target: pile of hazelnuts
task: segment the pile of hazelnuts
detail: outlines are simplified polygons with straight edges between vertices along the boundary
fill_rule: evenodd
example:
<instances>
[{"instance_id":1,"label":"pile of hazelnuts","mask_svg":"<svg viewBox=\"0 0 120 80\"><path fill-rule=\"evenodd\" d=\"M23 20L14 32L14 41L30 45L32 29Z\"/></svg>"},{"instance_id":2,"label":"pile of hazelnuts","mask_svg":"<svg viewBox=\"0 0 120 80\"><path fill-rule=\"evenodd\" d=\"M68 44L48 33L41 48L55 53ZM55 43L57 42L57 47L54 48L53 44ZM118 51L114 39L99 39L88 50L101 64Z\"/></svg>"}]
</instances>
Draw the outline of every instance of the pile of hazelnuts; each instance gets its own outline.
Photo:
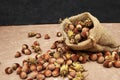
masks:
<instances>
[{"instance_id":1,"label":"pile of hazelnuts","mask_svg":"<svg viewBox=\"0 0 120 80\"><path fill-rule=\"evenodd\" d=\"M87 39L89 34L89 31L92 27L93 29L93 23L91 19L90 18L86 18L84 19L79 21L75 21L77 22L73 24L67 24L69 25L64 27L64 31L65 31L69 39L69 42L72 44L78 44L78 43Z\"/></svg>"},{"instance_id":2,"label":"pile of hazelnuts","mask_svg":"<svg viewBox=\"0 0 120 80\"><path fill-rule=\"evenodd\" d=\"M85 71L84 67L80 64L79 60L76 59L76 56L79 57L79 55L73 54L72 53L69 49L65 44L64 42L60 40L61 41L55 41L54 44L55 47L53 48L52 46L52 50L48 50L45 54L37 54L33 57L31 57L27 59L22 61L22 65L21 65L18 63L14 63L11 67L7 67L5 70L6 74L10 74L13 73L14 70L18 76L19 75L21 79L34 80L32 79L43 80L46 78L51 77L53 76L54 77L60 76L65 77L66 75L69 79L76 80L76 79L83 80L85 77L83 73L84 71L85 73ZM24 49L28 48L28 45L25 45L25 44L21 47ZM35 41L32 46L32 47L39 44Z\"/></svg>"}]
</instances>

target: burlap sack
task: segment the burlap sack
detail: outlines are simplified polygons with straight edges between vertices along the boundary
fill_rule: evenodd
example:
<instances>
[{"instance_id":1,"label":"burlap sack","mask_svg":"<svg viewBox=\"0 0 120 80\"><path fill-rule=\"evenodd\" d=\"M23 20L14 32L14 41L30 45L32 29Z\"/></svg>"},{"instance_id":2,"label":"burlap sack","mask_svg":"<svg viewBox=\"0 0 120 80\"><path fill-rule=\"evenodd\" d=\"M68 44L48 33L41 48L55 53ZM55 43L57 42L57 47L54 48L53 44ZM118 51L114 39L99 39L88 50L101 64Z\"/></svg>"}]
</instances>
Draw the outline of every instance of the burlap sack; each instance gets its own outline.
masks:
<instances>
[{"instance_id":1,"label":"burlap sack","mask_svg":"<svg viewBox=\"0 0 120 80\"><path fill-rule=\"evenodd\" d=\"M69 18L64 19L60 25L62 27L63 33L63 37L65 38L65 42L71 49L76 50L82 50L95 52L104 51L110 51L115 50L118 45L116 43L113 39L107 32L103 26L102 26L97 18L93 16L88 12L84 12L84 13L76 15L77 16L73 16ZM92 20L93 24L93 28L91 30L90 28L89 34L87 40L81 42L77 44L70 44L69 40L66 33L64 31L64 27L68 26L68 24L75 24L75 22L83 19L85 18L88 17Z\"/></svg>"}]
</instances>

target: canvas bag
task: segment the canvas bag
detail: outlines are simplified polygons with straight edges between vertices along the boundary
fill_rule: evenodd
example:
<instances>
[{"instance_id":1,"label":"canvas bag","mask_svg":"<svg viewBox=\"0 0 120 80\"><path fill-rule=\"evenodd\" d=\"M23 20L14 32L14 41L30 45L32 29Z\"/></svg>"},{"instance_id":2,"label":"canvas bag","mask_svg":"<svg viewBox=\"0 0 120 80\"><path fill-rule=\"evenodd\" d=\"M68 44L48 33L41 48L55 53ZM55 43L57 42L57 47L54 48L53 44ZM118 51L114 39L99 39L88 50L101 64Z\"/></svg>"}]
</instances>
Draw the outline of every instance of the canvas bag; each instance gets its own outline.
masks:
<instances>
[{"instance_id":1,"label":"canvas bag","mask_svg":"<svg viewBox=\"0 0 120 80\"><path fill-rule=\"evenodd\" d=\"M79 14L75 16L73 16L69 18L64 19L61 23L60 25L62 28L63 32L63 36L65 40L66 45L70 47L71 49L76 50L82 50L94 52L105 51L111 51L115 50L118 46L114 40L113 40L112 36L109 35L105 29L101 24L97 18L93 16L88 12L84 12L84 13ZM86 18L86 17L91 19L93 23L93 27L94 28L90 29L88 37L85 41L80 42L77 44L70 44L67 34L64 32L64 27L69 25L70 24L75 24L76 21L79 21L85 18Z\"/></svg>"}]
</instances>

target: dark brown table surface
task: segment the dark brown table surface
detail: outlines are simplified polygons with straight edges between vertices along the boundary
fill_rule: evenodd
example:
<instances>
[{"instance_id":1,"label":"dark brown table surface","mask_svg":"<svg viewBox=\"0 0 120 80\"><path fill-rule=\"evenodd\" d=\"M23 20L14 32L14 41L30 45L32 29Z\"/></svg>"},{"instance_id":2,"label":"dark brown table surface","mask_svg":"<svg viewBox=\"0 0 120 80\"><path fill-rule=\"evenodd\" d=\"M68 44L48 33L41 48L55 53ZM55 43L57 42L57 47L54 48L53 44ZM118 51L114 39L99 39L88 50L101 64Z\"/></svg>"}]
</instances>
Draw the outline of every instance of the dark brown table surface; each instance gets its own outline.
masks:
<instances>
[{"instance_id":1,"label":"dark brown table surface","mask_svg":"<svg viewBox=\"0 0 120 80\"><path fill-rule=\"evenodd\" d=\"M31 45L35 40L39 41L44 54L48 49L49 51L51 44L56 40L57 40L61 39L56 37L56 32L61 31L60 26L59 24L46 24L44 25L30 25L12 26L0 26L0 80L20 80L19 76L14 72L14 73L10 75L6 75L4 71L5 68L12 65L12 63L16 63L17 62L21 64L23 60L29 57L29 56L23 55L22 56L22 57L16 59L15 57L14 59L14 53L15 55L16 51L20 51L21 49L22 44L26 44ZM113 68L115 67L109 68L104 68L102 64L99 64L95 62L88 62L85 64L83 64L85 68L86 69L87 69L89 74L86 80L120 80L120 68ZM120 23L102 23L102 25L104 25L107 30L112 36L116 41L119 45L120 43ZM42 34L42 38L38 39L34 38L28 38L27 35L28 32L32 32L30 31L36 32L40 32ZM44 38L44 36L45 34L49 34L51 38L52 39L46 40ZM67 80L67 78L56 77L58 78L53 78L52 80L63 80ZM30 56L34 56L35 55L34 53L31 55ZM49 80L51 80L52 79L50 78L46 79Z\"/></svg>"}]
</instances>

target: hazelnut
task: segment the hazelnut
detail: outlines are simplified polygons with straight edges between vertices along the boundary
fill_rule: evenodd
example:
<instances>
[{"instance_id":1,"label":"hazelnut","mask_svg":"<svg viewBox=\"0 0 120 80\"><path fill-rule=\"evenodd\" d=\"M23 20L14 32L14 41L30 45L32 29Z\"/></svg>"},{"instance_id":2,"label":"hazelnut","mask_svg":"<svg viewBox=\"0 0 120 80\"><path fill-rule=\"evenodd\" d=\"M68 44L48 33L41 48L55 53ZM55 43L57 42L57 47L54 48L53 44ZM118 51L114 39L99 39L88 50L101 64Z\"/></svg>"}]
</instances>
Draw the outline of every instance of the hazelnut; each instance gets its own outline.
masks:
<instances>
[{"instance_id":1,"label":"hazelnut","mask_svg":"<svg viewBox=\"0 0 120 80\"><path fill-rule=\"evenodd\" d=\"M113 67L120 68L120 61L114 61L113 65L115 66Z\"/></svg>"},{"instance_id":2,"label":"hazelnut","mask_svg":"<svg viewBox=\"0 0 120 80\"><path fill-rule=\"evenodd\" d=\"M78 31L81 31L82 29L82 25L78 24L77 23L76 27Z\"/></svg>"},{"instance_id":3,"label":"hazelnut","mask_svg":"<svg viewBox=\"0 0 120 80\"><path fill-rule=\"evenodd\" d=\"M50 63L46 62L43 64L43 68L45 69L48 65Z\"/></svg>"},{"instance_id":4,"label":"hazelnut","mask_svg":"<svg viewBox=\"0 0 120 80\"><path fill-rule=\"evenodd\" d=\"M57 35L55 36L60 37L62 36L62 33L61 32L57 32Z\"/></svg>"},{"instance_id":5,"label":"hazelnut","mask_svg":"<svg viewBox=\"0 0 120 80\"><path fill-rule=\"evenodd\" d=\"M40 73L38 74L37 75L37 80L44 80L45 79L45 75L44 75Z\"/></svg>"},{"instance_id":6,"label":"hazelnut","mask_svg":"<svg viewBox=\"0 0 120 80\"><path fill-rule=\"evenodd\" d=\"M75 28L73 32L76 34L80 33L79 32L77 28Z\"/></svg>"},{"instance_id":7,"label":"hazelnut","mask_svg":"<svg viewBox=\"0 0 120 80\"><path fill-rule=\"evenodd\" d=\"M63 58L59 58L55 61L59 64L63 64L64 63L64 59Z\"/></svg>"},{"instance_id":8,"label":"hazelnut","mask_svg":"<svg viewBox=\"0 0 120 80\"><path fill-rule=\"evenodd\" d=\"M20 66L16 69L16 73L19 74L22 72L22 67Z\"/></svg>"},{"instance_id":9,"label":"hazelnut","mask_svg":"<svg viewBox=\"0 0 120 80\"><path fill-rule=\"evenodd\" d=\"M69 74L70 76L75 77L76 75L76 71L70 71Z\"/></svg>"},{"instance_id":10,"label":"hazelnut","mask_svg":"<svg viewBox=\"0 0 120 80\"><path fill-rule=\"evenodd\" d=\"M32 78L28 78L27 80L34 80Z\"/></svg>"},{"instance_id":11,"label":"hazelnut","mask_svg":"<svg viewBox=\"0 0 120 80\"><path fill-rule=\"evenodd\" d=\"M49 53L45 53L47 54L44 54L44 58L47 62L49 59L50 58L52 57L50 56Z\"/></svg>"},{"instance_id":12,"label":"hazelnut","mask_svg":"<svg viewBox=\"0 0 120 80\"><path fill-rule=\"evenodd\" d=\"M51 47L51 49L56 49L57 47L54 42Z\"/></svg>"},{"instance_id":13,"label":"hazelnut","mask_svg":"<svg viewBox=\"0 0 120 80\"><path fill-rule=\"evenodd\" d=\"M66 64L69 65L73 64L72 63L72 60L67 60Z\"/></svg>"},{"instance_id":14,"label":"hazelnut","mask_svg":"<svg viewBox=\"0 0 120 80\"><path fill-rule=\"evenodd\" d=\"M42 70L43 68L41 64L38 64L37 66L37 70L38 72Z\"/></svg>"},{"instance_id":15,"label":"hazelnut","mask_svg":"<svg viewBox=\"0 0 120 80\"><path fill-rule=\"evenodd\" d=\"M57 61L56 60L55 58L50 58L49 61L49 63L53 63Z\"/></svg>"},{"instance_id":16,"label":"hazelnut","mask_svg":"<svg viewBox=\"0 0 120 80\"><path fill-rule=\"evenodd\" d=\"M70 75L67 75L67 77L71 80L74 78Z\"/></svg>"},{"instance_id":17,"label":"hazelnut","mask_svg":"<svg viewBox=\"0 0 120 80\"><path fill-rule=\"evenodd\" d=\"M53 55L54 58L59 58L60 57L60 53L59 52L55 52Z\"/></svg>"},{"instance_id":18,"label":"hazelnut","mask_svg":"<svg viewBox=\"0 0 120 80\"><path fill-rule=\"evenodd\" d=\"M5 70L6 75L7 74L9 74L13 73L13 71L11 67L7 67Z\"/></svg>"},{"instance_id":19,"label":"hazelnut","mask_svg":"<svg viewBox=\"0 0 120 80\"><path fill-rule=\"evenodd\" d=\"M92 26L93 23L90 18L87 18L84 22L85 26L89 27Z\"/></svg>"},{"instance_id":20,"label":"hazelnut","mask_svg":"<svg viewBox=\"0 0 120 80\"><path fill-rule=\"evenodd\" d=\"M23 60L23 65L27 65L28 67L29 64L27 60Z\"/></svg>"},{"instance_id":21,"label":"hazelnut","mask_svg":"<svg viewBox=\"0 0 120 80\"><path fill-rule=\"evenodd\" d=\"M80 57L76 54L71 54L71 60L73 61L77 61L79 58Z\"/></svg>"},{"instance_id":22,"label":"hazelnut","mask_svg":"<svg viewBox=\"0 0 120 80\"><path fill-rule=\"evenodd\" d=\"M60 72L59 73L59 68L57 68L52 72L52 76L55 77L59 76Z\"/></svg>"},{"instance_id":23,"label":"hazelnut","mask_svg":"<svg viewBox=\"0 0 120 80\"><path fill-rule=\"evenodd\" d=\"M108 60L106 60L105 62L104 60L103 66L107 68L113 67L112 66L112 61Z\"/></svg>"},{"instance_id":24,"label":"hazelnut","mask_svg":"<svg viewBox=\"0 0 120 80\"><path fill-rule=\"evenodd\" d=\"M26 79L27 78L27 74L25 72L21 72L20 75L21 80L22 79Z\"/></svg>"},{"instance_id":25,"label":"hazelnut","mask_svg":"<svg viewBox=\"0 0 120 80\"><path fill-rule=\"evenodd\" d=\"M15 58L21 57L21 54L18 50L15 55Z\"/></svg>"},{"instance_id":26,"label":"hazelnut","mask_svg":"<svg viewBox=\"0 0 120 80\"><path fill-rule=\"evenodd\" d=\"M32 45L32 47L36 46L40 46L40 45L38 41L34 41Z\"/></svg>"},{"instance_id":27,"label":"hazelnut","mask_svg":"<svg viewBox=\"0 0 120 80\"><path fill-rule=\"evenodd\" d=\"M26 55L30 55L31 54L31 50L29 49L23 49L23 53Z\"/></svg>"},{"instance_id":28,"label":"hazelnut","mask_svg":"<svg viewBox=\"0 0 120 80\"><path fill-rule=\"evenodd\" d=\"M35 79L37 77L38 73L37 71L32 71L34 72L31 72L29 76L30 76L30 79Z\"/></svg>"},{"instance_id":29,"label":"hazelnut","mask_svg":"<svg viewBox=\"0 0 120 80\"><path fill-rule=\"evenodd\" d=\"M30 71L28 66L26 65L25 64L22 68L22 71L26 73L29 73Z\"/></svg>"},{"instance_id":30,"label":"hazelnut","mask_svg":"<svg viewBox=\"0 0 120 80\"><path fill-rule=\"evenodd\" d=\"M98 63L103 63L105 59L103 56L99 56L97 60Z\"/></svg>"},{"instance_id":31,"label":"hazelnut","mask_svg":"<svg viewBox=\"0 0 120 80\"><path fill-rule=\"evenodd\" d=\"M28 45L27 44L23 44L22 47L22 49L28 49Z\"/></svg>"},{"instance_id":32,"label":"hazelnut","mask_svg":"<svg viewBox=\"0 0 120 80\"><path fill-rule=\"evenodd\" d=\"M36 38L41 38L41 34L40 33L36 33Z\"/></svg>"},{"instance_id":33,"label":"hazelnut","mask_svg":"<svg viewBox=\"0 0 120 80\"><path fill-rule=\"evenodd\" d=\"M87 38L88 36L89 28L84 27L82 30L81 35L83 38Z\"/></svg>"},{"instance_id":34,"label":"hazelnut","mask_svg":"<svg viewBox=\"0 0 120 80\"><path fill-rule=\"evenodd\" d=\"M81 56L80 55L79 60L81 63L86 63L87 59L85 56Z\"/></svg>"},{"instance_id":35,"label":"hazelnut","mask_svg":"<svg viewBox=\"0 0 120 80\"><path fill-rule=\"evenodd\" d=\"M45 70L44 74L45 74L46 77L50 77L52 74L51 70Z\"/></svg>"},{"instance_id":36,"label":"hazelnut","mask_svg":"<svg viewBox=\"0 0 120 80\"><path fill-rule=\"evenodd\" d=\"M107 50L104 54L106 55L104 56L108 56L112 54L108 51Z\"/></svg>"},{"instance_id":37,"label":"hazelnut","mask_svg":"<svg viewBox=\"0 0 120 80\"><path fill-rule=\"evenodd\" d=\"M63 49L61 47L57 47L59 48L56 48L56 52L57 51L62 54L64 53Z\"/></svg>"},{"instance_id":38,"label":"hazelnut","mask_svg":"<svg viewBox=\"0 0 120 80\"><path fill-rule=\"evenodd\" d=\"M97 54L92 54L89 56L90 60L95 61L96 61L98 57L97 58Z\"/></svg>"},{"instance_id":39,"label":"hazelnut","mask_svg":"<svg viewBox=\"0 0 120 80\"><path fill-rule=\"evenodd\" d=\"M49 64L48 67L49 70L54 70L56 68L54 64Z\"/></svg>"},{"instance_id":40,"label":"hazelnut","mask_svg":"<svg viewBox=\"0 0 120 80\"><path fill-rule=\"evenodd\" d=\"M81 39L81 35L80 34L76 34L75 36L75 40L80 41Z\"/></svg>"},{"instance_id":41,"label":"hazelnut","mask_svg":"<svg viewBox=\"0 0 120 80\"><path fill-rule=\"evenodd\" d=\"M15 70L20 66L18 63L14 63L12 66L12 69Z\"/></svg>"},{"instance_id":42,"label":"hazelnut","mask_svg":"<svg viewBox=\"0 0 120 80\"><path fill-rule=\"evenodd\" d=\"M50 36L47 34L45 34L44 39L50 39Z\"/></svg>"},{"instance_id":43,"label":"hazelnut","mask_svg":"<svg viewBox=\"0 0 120 80\"><path fill-rule=\"evenodd\" d=\"M97 54L98 58L99 57L104 55L100 52L98 53Z\"/></svg>"},{"instance_id":44,"label":"hazelnut","mask_svg":"<svg viewBox=\"0 0 120 80\"><path fill-rule=\"evenodd\" d=\"M75 28L74 25L70 24L69 23L68 27L71 31L72 30Z\"/></svg>"},{"instance_id":45,"label":"hazelnut","mask_svg":"<svg viewBox=\"0 0 120 80\"><path fill-rule=\"evenodd\" d=\"M36 33L32 32L29 32L28 35L28 37L32 37L36 36Z\"/></svg>"},{"instance_id":46,"label":"hazelnut","mask_svg":"<svg viewBox=\"0 0 120 80\"><path fill-rule=\"evenodd\" d=\"M37 68L35 64L31 64L30 67L30 71L36 71L37 69Z\"/></svg>"}]
</instances>

